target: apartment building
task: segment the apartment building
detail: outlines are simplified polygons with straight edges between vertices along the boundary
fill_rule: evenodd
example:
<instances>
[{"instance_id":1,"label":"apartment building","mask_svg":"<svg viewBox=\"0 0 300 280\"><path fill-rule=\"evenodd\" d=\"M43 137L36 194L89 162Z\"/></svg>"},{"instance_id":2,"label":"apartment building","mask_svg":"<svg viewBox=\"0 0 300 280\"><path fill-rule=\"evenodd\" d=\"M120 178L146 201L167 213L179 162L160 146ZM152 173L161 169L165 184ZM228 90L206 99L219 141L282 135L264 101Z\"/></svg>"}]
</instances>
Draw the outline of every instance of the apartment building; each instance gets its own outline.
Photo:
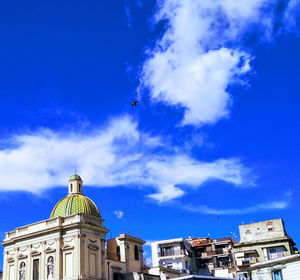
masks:
<instances>
[{"instance_id":1,"label":"apartment building","mask_svg":"<svg viewBox=\"0 0 300 280\"><path fill-rule=\"evenodd\" d=\"M261 221L261 222L239 225L240 239L240 243L234 244L233 249L235 258L234 259L236 266L236 272L239 279L247 280L252 278L250 266L253 266L254 264L270 260L273 260L288 256L293 255L297 249L293 240L287 233L282 219L272 219L274 220Z\"/></svg>"},{"instance_id":2,"label":"apartment building","mask_svg":"<svg viewBox=\"0 0 300 280\"><path fill-rule=\"evenodd\" d=\"M293 255L287 256L258 263L253 264L249 267L251 268L252 280L262 280L260 279L267 280L294 280L299 279L300 271L300 254L295 254Z\"/></svg>"},{"instance_id":3,"label":"apartment building","mask_svg":"<svg viewBox=\"0 0 300 280\"><path fill-rule=\"evenodd\" d=\"M181 275L189 274L193 272L193 263L192 265L193 258L193 254L191 246L189 242L183 238L178 238L176 239L172 239L159 241L151 243L152 257L152 263L153 267L164 267L172 269L179 271Z\"/></svg>"},{"instance_id":4,"label":"apartment building","mask_svg":"<svg viewBox=\"0 0 300 280\"><path fill-rule=\"evenodd\" d=\"M215 239L207 238L194 238L190 240L193 249L196 262L196 266L198 270L198 274L206 270L210 271L211 275L219 277L233 277L235 272L233 259L232 255L232 251L233 245L237 243L233 238L229 237L222 238L213 238Z\"/></svg>"}]
</instances>

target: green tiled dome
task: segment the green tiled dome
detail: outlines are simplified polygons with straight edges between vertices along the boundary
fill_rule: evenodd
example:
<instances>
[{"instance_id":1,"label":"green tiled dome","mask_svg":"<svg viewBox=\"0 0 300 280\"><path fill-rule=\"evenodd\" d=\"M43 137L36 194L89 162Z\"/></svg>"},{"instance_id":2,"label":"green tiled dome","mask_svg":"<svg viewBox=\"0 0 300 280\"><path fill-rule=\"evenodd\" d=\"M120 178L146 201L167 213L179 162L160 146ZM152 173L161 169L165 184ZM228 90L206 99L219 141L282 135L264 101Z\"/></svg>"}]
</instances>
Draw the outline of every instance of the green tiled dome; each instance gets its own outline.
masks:
<instances>
[{"instance_id":1,"label":"green tiled dome","mask_svg":"<svg viewBox=\"0 0 300 280\"><path fill-rule=\"evenodd\" d=\"M99 218L101 218L100 213L97 207L93 201L87 197L81 194L69 194L58 202L52 211L50 218L58 217L59 216L63 217L79 213L83 213L92 216ZM76 176L80 178L77 174ZM72 177L76 175L71 176Z\"/></svg>"},{"instance_id":2,"label":"green tiled dome","mask_svg":"<svg viewBox=\"0 0 300 280\"><path fill-rule=\"evenodd\" d=\"M81 180L81 177L79 175L75 174L71 176L69 180Z\"/></svg>"}]
</instances>

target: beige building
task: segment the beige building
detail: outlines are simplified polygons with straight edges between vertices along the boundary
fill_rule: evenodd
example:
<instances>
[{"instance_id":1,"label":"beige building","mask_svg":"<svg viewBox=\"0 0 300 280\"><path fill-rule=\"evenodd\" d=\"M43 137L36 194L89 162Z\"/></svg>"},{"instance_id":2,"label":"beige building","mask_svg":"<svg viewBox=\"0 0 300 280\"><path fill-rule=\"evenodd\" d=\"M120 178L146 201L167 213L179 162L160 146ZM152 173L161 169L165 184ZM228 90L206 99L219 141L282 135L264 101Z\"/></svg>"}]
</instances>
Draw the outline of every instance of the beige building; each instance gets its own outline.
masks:
<instances>
[{"instance_id":1,"label":"beige building","mask_svg":"<svg viewBox=\"0 0 300 280\"><path fill-rule=\"evenodd\" d=\"M7 232L3 242L4 250L3 280L22 280L71 279L116 280L133 278L137 280L149 280L154 278L145 277L140 273L144 267L142 246L145 242L138 238L123 234L114 239L109 239L105 248L107 230L97 207L92 200L82 194L82 179L76 174L70 177L68 195L59 201L52 211L49 219L17 228L11 232Z\"/></svg>"},{"instance_id":2,"label":"beige building","mask_svg":"<svg viewBox=\"0 0 300 280\"><path fill-rule=\"evenodd\" d=\"M276 219L241 225L239 226L240 236L240 243L234 245L234 251L237 274L240 279L251 279L251 271L250 266L257 263L289 256L295 253L295 244L291 237L287 233L282 219Z\"/></svg>"},{"instance_id":3,"label":"beige building","mask_svg":"<svg viewBox=\"0 0 300 280\"><path fill-rule=\"evenodd\" d=\"M125 276L133 272L137 273L141 273L144 267L143 250L143 245L146 242L136 237L124 234L119 235L121 236L107 240L107 255L106 262L107 270L111 272L108 275L107 280L120 280Z\"/></svg>"}]
</instances>

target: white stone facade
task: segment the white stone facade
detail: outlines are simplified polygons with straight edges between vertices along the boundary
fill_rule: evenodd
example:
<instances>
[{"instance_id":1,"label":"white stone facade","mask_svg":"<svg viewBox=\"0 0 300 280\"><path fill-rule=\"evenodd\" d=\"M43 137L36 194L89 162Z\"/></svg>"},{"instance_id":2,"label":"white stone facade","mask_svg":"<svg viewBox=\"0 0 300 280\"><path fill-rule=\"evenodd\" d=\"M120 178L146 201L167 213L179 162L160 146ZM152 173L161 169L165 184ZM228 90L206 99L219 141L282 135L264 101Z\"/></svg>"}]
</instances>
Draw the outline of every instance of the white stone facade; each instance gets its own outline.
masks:
<instances>
[{"instance_id":1,"label":"white stone facade","mask_svg":"<svg viewBox=\"0 0 300 280\"><path fill-rule=\"evenodd\" d=\"M18 228L14 231L6 233L6 237L3 243L4 251L3 280L24 280L30 279L35 280L58 279L105 279L105 236L108 231L103 225L103 220L82 214L75 214L75 215L64 217L58 217Z\"/></svg>"}]
</instances>

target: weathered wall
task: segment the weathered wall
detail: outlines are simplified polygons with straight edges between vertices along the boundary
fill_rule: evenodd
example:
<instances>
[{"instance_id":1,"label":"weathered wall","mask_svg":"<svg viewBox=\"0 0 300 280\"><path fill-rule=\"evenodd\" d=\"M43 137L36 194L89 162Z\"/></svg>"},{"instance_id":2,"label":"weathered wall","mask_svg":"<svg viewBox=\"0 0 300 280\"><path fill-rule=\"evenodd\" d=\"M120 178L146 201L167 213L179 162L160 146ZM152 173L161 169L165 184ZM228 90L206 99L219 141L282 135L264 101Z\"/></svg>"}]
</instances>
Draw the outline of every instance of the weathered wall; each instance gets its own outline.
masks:
<instances>
[{"instance_id":1,"label":"weathered wall","mask_svg":"<svg viewBox=\"0 0 300 280\"><path fill-rule=\"evenodd\" d=\"M275 219L273 220L263 221L256 223L247 224L241 225L239 226L240 236L240 241L241 243L246 242L250 242L268 239L278 238L279 237L283 237L286 235L282 219ZM270 230L271 226L269 225L271 222L273 226L273 230Z\"/></svg>"}]
</instances>

